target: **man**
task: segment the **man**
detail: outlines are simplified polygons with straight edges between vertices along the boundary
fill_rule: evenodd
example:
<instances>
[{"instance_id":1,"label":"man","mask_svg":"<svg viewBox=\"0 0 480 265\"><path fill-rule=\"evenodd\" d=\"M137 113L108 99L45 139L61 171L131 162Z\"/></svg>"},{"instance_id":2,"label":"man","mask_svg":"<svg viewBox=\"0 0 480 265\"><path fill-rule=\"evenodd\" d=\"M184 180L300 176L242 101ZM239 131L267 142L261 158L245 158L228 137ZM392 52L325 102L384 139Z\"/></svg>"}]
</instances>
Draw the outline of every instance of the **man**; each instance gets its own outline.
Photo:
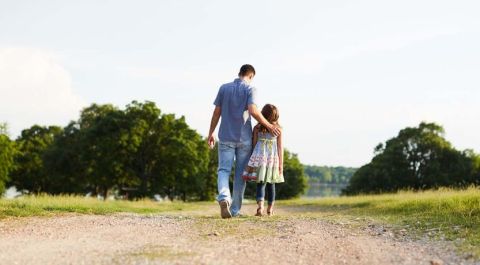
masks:
<instances>
[{"instance_id":1,"label":"man","mask_svg":"<svg viewBox=\"0 0 480 265\"><path fill-rule=\"evenodd\" d=\"M262 115L256 106L255 97L255 90L250 84L255 75L255 70L253 66L246 64L241 67L237 78L233 82L222 85L219 90L216 98L214 102L215 108L212 116L208 140L209 147L213 148L215 144L214 132L221 116L222 117L219 133L219 146L218 189L218 195L217 200L220 206L222 218L228 218L239 215L245 190L246 184L241 175L249 159L252 149L252 129L251 116L267 128L275 135L279 135L280 131L277 127L269 123ZM233 191L233 200L230 194L229 181L229 176L235 163L235 169Z\"/></svg>"}]
</instances>

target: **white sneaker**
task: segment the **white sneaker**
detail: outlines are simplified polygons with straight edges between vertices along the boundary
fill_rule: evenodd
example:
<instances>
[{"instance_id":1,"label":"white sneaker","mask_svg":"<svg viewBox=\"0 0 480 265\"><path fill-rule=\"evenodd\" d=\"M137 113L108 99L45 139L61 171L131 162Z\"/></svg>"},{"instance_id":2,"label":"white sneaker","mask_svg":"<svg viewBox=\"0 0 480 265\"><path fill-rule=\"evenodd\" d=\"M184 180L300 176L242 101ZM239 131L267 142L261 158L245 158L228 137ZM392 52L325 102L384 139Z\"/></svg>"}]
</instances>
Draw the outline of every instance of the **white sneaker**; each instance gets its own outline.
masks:
<instances>
[{"instance_id":1,"label":"white sneaker","mask_svg":"<svg viewBox=\"0 0 480 265\"><path fill-rule=\"evenodd\" d=\"M232 215L230 211L230 202L226 200L221 200L223 201L219 201L220 208L221 212L221 217L225 219L226 218L231 218L232 216Z\"/></svg>"}]
</instances>

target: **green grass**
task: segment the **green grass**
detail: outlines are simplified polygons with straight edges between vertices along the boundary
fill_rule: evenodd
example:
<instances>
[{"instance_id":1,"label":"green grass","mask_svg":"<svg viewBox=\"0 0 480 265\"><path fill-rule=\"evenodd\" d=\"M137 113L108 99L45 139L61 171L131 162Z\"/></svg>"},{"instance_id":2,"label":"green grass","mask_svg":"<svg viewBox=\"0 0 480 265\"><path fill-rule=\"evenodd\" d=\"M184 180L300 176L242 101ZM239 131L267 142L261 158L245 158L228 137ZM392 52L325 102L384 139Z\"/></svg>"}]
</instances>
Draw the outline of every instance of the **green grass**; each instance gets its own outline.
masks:
<instances>
[{"instance_id":1,"label":"green grass","mask_svg":"<svg viewBox=\"0 0 480 265\"><path fill-rule=\"evenodd\" d=\"M378 222L392 225L397 229L405 229L412 235L431 237L435 239L443 239L455 241L459 248L480 258L480 188L471 187L465 190L442 189L434 191L416 192L406 191L393 194L373 195L366 195L347 197L312 199L302 199L279 202L287 209L307 216L337 219L342 218L349 220L365 220L369 222Z\"/></svg>"},{"instance_id":2,"label":"green grass","mask_svg":"<svg viewBox=\"0 0 480 265\"><path fill-rule=\"evenodd\" d=\"M103 201L93 198L89 198L77 196L52 196L43 195L39 196L28 196L10 200L4 199L0 199L0 218L13 217L40 216L46 216L64 213L99 214L107 214L121 212L129 212L143 214L150 214L166 212L179 212L192 210L211 205L211 203L202 202L194 203L172 202L155 202L150 200L130 201Z\"/></svg>"}]
</instances>

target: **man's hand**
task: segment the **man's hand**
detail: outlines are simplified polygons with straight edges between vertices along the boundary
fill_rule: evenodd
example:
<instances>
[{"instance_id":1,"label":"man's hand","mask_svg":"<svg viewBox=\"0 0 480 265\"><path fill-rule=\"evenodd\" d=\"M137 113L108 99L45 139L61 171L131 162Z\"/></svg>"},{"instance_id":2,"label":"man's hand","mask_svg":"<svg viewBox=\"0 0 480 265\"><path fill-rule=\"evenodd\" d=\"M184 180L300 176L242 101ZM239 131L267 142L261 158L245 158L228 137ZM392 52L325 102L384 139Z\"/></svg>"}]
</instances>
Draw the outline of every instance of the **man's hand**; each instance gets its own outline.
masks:
<instances>
[{"instance_id":1,"label":"man's hand","mask_svg":"<svg viewBox=\"0 0 480 265\"><path fill-rule=\"evenodd\" d=\"M207 140L207 142L210 148L213 149L215 145L215 137L212 135L210 135Z\"/></svg>"},{"instance_id":2,"label":"man's hand","mask_svg":"<svg viewBox=\"0 0 480 265\"><path fill-rule=\"evenodd\" d=\"M274 136L278 136L276 137L280 136L281 132L281 129L278 127L274 125L271 125L268 129L272 135L273 134Z\"/></svg>"},{"instance_id":3,"label":"man's hand","mask_svg":"<svg viewBox=\"0 0 480 265\"><path fill-rule=\"evenodd\" d=\"M250 114L251 115L261 124L267 128L269 132L278 137L281 133L281 132L280 128L268 122L258 109L256 105L255 104L252 104L248 105L248 110Z\"/></svg>"},{"instance_id":4,"label":"man's hand","mask_svg":"<svg viewBox=\"0 0 480 265\"><path fill-rule=\"evenodd\" d=\"M217 125L221 116L221 108L220 106L216 106L212 115L209 133L207 134L209 135L207 141L208 144L211 149L213 149L215 145L215 143L214 132Z\"/></svg>"}]
</instances>

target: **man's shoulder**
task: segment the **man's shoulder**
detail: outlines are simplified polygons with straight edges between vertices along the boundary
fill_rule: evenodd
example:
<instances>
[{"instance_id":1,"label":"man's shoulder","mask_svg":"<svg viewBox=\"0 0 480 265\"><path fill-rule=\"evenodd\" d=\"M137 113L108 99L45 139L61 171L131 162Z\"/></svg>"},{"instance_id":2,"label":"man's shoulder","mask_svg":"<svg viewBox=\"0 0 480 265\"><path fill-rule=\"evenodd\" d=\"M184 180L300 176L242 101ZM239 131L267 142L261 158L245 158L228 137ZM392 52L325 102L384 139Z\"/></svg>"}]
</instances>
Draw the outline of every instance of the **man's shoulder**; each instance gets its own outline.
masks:
<instances>
[{"instance_id":1,"label":"man's shoulder","mask_svg":"<svg viewBox=\"0 0 480 265\"><path fill-rule=\"evenodd\" d=\"M256 88L249 84L245 82L243 82L241 83L241 87L242 87L244 91L250 91L248 92L252 91L252 92L256 91Z\"/></svg>"},{"instance_id":2,"label":"man's shoulder","mask_svg":"<svg viewBox=\"0 0 480 265\"><path fill-rule=\"evenodd\" d=\"M221 89L229 88L234 86L234 82L227 82L229 83L225 83L220 86L220 90Z\"/></svg>"},{"instance_id":3,"label":"man's shoulder","mask_svg":"<svg viewBox=\"0 0 480 265\"><path fill-rule=\"evenodd\" d=\"M223 90L233 89L239 85L240 85L240 89L241 88L244 90L252 91L256 91L256 88L245 82L243 82L237 83L235 79L233 82L231 82L225 83L220 86L220 89Z\"/></svg>"}]
</instances>

